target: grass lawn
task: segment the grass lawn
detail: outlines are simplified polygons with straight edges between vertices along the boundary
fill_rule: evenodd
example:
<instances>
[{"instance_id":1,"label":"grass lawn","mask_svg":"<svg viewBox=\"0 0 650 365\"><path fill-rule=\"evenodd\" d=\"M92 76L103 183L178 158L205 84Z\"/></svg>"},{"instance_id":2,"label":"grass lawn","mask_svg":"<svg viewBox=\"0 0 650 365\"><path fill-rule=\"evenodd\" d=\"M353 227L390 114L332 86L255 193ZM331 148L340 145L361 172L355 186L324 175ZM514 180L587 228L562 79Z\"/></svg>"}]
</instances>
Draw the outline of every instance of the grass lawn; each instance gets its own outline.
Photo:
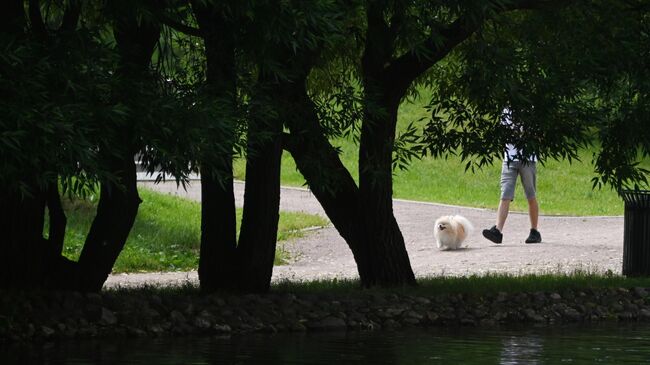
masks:
<instances>
[{"instance_id":1,"label":"grass lawn","mask_svg":"<svg viewBox=\"0 0 650 365\"><path fill-rule=\"evenodd\" d=\"M358 280L334 280L297 281L284 281L272 284L272 290L282 292L309 294L327 294L347 296L372 292L384 292L399 293L409 295L435 295L452 293L461 293L482 294L504 292L510 293L521 292L544 292L568 290L584 290L588 288L619 288L646 287L650 286L650 277L626 277L622 276L597 274L581 271L568 274L530 274L522 275L500 274L474 275L466 277L449 277L441 276L422 278L417 278L418 286L409 287L360 289L360 284Z\"/></svg>"},{"instance_id":2,"label":"grass lawn","mask_svg":"<svg viewBox=\"0 0 650 365\"><path fill-rule=\"evenodd\" d=\"M476 172L464 171L464 165L457 156L446 159L427 158L413 162L407 171L396 171L394 177L394 198L424 201L456 205L496 209L500 194L500 162ZM546 161L544 165L538 164L538 198L540 205L541 214L552 215L623 215L623 203L616 193L607 187L600 190L592 190L591 179L594 175L592 161L593 150L582 150L579 155L582 162ZM399 111L398 129L404 128L411 122L415 122L427 115L423 107L430 96L424 93L420 99L404 102ZM352 140L336 139L331 142L342 150L341 159L352 175L358 182L357 163L358 148ZM284 153L282 165L282 184L290 186L304 186L305 182L302 176L296 169L294 162L289 153ZM518 182L515 199L510 208L515 211L526 211L527 207L522 188ZM238 179L245 179L245 161L239 159L235 165L235 174Z\"/></svg>"},{"instance_id":3,"label":"grass lawn","mask_svg":"<svg viewBox=\"0 0 650 365\"><path fill-rule=\"evenodd\" d=\"M470 294L483 295L487 294L529 292L560 292L566 290L574 290L581 291L589 289L606 288L632 288L637 287L646 288L650 287L650 277L629 277L607 274L597 274L579 270L569 274L561 273L515 275L509 274L494 274L453 277L439 276L418 278L416 286L362 288L358 280L346 279L333 279L302 281L286 280L271 283L271 292L313 295L338 296L347 298L372 294L385 294L390 293L415 296L425 296L447 294ZM199 293L198 285L188 283L181 286L148 286L136 289L130 288L110 289L119 292L150 291L165 295Z\"/></svg>"},{"instance_id":4,"label":"grass lawn","mask_svg":"<svg viewBox=\"0 0 650 365\"><path fill-rule=\"evenodd\" d=\"M113 272L167 271L190 270L198 268L200 240L200 203L140 188L139 192L143 202L140 206L136 220L128 240L114 267ZM64 197L63 201L68 221L65 240L64 255L70 259L77 260L96 210L96 201L88 200L70 200ZM279 224L278 241L285 241L302 235L301 229L309 227L326 225L328 221L318 216L298 213L281 212ZM276 264L281 264L288 259L288 255L280 242L276 255ZM241 222L241 209L237 209L238 222Z\"/></svg>"}]
</instances>

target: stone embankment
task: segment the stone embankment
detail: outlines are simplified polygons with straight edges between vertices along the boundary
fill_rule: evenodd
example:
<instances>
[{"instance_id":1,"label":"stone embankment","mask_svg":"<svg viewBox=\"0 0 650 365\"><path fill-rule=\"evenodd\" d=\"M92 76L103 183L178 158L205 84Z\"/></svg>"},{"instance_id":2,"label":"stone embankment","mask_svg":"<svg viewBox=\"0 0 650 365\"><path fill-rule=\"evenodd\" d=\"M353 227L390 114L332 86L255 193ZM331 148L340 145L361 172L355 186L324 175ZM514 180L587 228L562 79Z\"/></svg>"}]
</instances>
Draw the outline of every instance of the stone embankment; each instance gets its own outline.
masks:
<instances>
[{"instance_id":1,"label":"stone embankment","mask_svg":"<svg viewBox=\"0 0 650 365\"><path fill-rule=\"evenodd\" d=\"M146 337L190 335L229 335L233 334L345 330L375 330L407 327L474 326L486 327L526 323L533 324L578 323L613 321L650 321L650 288L603 288L554 292L473 294L410 295L386 292L363 292L343 295L274 293L263 295L200 295L194 290L172 292L144 290L109 291L87 294L75 293L0 293L0 342L35 341L69 338L86 338L119 336Z\"/></svg>"}]
</instances>

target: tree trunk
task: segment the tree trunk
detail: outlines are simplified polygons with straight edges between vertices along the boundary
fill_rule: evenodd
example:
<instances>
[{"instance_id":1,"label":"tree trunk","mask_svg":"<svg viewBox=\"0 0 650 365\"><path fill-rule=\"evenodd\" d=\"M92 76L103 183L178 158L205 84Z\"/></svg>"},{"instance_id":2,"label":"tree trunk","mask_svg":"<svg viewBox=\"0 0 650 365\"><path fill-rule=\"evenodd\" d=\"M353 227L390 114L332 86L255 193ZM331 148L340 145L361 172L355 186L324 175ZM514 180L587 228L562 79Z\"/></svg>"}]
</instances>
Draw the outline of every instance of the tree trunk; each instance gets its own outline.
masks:
<instances>
[{"instance_id":1,"label":"tree trunk","mask_svg":"<svg viewBox=\"0 0 650 365\"><path fill-rule=\"evenodd\" d=\"M233 188L232 167L231 160L224 161L225 166L217 172L220 176L214 178L212 171L206 168L201 168L201 241L198 271L201 289L205 291L212 291L224 288L232 288L237 285L234 273L236 269L236 212Z\"/></svg>"},{"instance_id":2,"label":"tree trunk","mask_svg":"<svg viewBox=\"0 0 650 365\"><path fill-rule=\"evenodd\" d=\"M239 289L244 291L265 292L269 290L273 269L276 249L280 198L280 178L282 147L281 137L283 124L279 118L272 117L262 120L254 116L253 120L249 123L246 172L246 180L243 216L238 248L239 266Z\"/></svg>"},{"instance_id":3,"label":"tree trunk","mask_svg":"<svg viewBox=\"0 0 650 365\"><path fill-rule=\"evenodd\" d=\"M71 262L61 256L66 226L66 217L61 206L56 177L45 189L28 177L35 171L25 171L18 179L27 189L27 194L5 186L0 197L0 230L3 234L0 244L5 255L9 258L0 268L0 287L25 289L32 288L62 289L68 287L62 272L73 274L74 265L64 265ZM14 46L20 47L25 36L26 24L25 8L23 0L12 0L5 3L0 14L0 32L15 36L18 41ZM48 207L50 223L48 240L43 237L44 214L46 206ZM69 23L73 23L74 18L70 18ZM65 279L70 279L70 274Z\"/></svg>"},{"instance_id":4,"label":"tree trunk","mask_svg":"<svg viewBox=\"0 0 650 365\"><path fill-rule=\"evenodd\" d=\"M231 117L235 110L236 78L234 55L234 42L231 29L227 29L225 15L217 4L210 4L200 1L192 1L192 6L199 26L204 36L207 68L206 73L207 91L209 95L219 101L225 109L220 111L223 117L214 121L215 126L206 126L206 130L220 130L214 135L209 135L210 140L205 143L221 144L219 151L202 157L201 177L202 193L201 204L202 210L200 259L198 271L201 290L208 291L223 289L234 289L237 285L237 261L236 212L233 185L233 177L232 164L235 140L235 127L232 123Z\"/></svg>"},{"instance_id":5,"label":"tree trunk","mask_svg":"<svg viewBox=\"0 0 650 365\"><path fill-rule=\"evenodd\" d=\"M0 12L0 32L7 33L20 37L24 36L25 17L24 8L24 0L8 0L3 2L2 9Z\"/></svg>"},{"instance_id":6,"label":"tree trunk","mask_svg":"<svg viewBox=\"0 0 650 365\"><path fill-rule=\"evenodd\" d=\"M77 289L78 275L78 267L77 262L72 261L62 256L67 220L62 206L58 187L58 183L54 182L49 185L47 193L47 203L49 215L49 231L46 250L46 266L43 286L48 289L57 290L72 290Z\"/></svg>"},{"instance_id":7,"label":"tree trunk","mask_svg":"<svg viewBox=\"0 0 650 365\"><path fill-rule=\"evenodd\" d=\"M136 170L133 153L125 152L123 158L114 160L111 165L111 169L117 177L117 183L111 182L105 182L101 184L101 192L96 214L87 237L79 259L79 289L83 291L100 291L125 244L136 217L139 205L141 201L137 191Z\"/></svg>"},{"instance_id":8,"label":"tree trunk","mask_svg":"<svg viewBox=\"0 0 650 365\"><path fill-rule=\"evenodd\" d=\"M48 188L47 197L47 203L49 214L49 231L48 235L49 245L48 249L50 258L54 261L62 254L67 223L67 219L61 203L57 182L52 182Z\"/></svg>"},{"instance_id":9,"label":"tree trunk","mask_svg":"<svg viewBox=\"0 0 650 365\"><path fill-rule=\"evenodd\" d=\"M68 289L70 280L74 277L75 265L60 255L65 231L65 216L59 202L54 202L58 197L58 189L56 183L52 183L47 189L39 189L33 184L28 195L22 196L20 192L14 191L5 193L0 199L0 204L3 208L0 212L0 231L4 232L0 245L4 254L10 259L0 266L0 288L29 289L37 288L44 289ZM47 205L50 213L50 223L49 238L45 239L43 235L45 211Z\"/></svg>"},{"instance_id":10,"label":"tree trunk","mask_svg":"<svg viewBox=\"0 0 650 365\"><path fill-rule=\"evenodd\" d=\"M367 261L359 267L368 270L361 275L363 286L379 285L383 286L410 285L415 284L415 278L406 249L404 239L393 214L392 195L392 153L397 115L397 109L398 103L377 103L378 100L370 100L366 105L384 105L387 109L382 113L367 112L362 127L359 154L359 199L365 230L362 247L363 257Z\"/></svg>"},{"instance_id":11,"label":"tree trunk","mask_svg":"<svg viewBox=\"0 0 650 365\"><path fill-rule=\"evenodd\" d=\"M345 239L358 264L360 260L358 251L363 233L359 216L359 203L358 188L354 180L341 161L337 152L327 139L324 131L319 123L314 104L307 94L305 86L305 79L286 84L291 90L287 97L294 105L296 112L286 120L291 134L283 140L285 149L290 152L299 170L309 185L310 189L321 205L341 236Z\"/></svg>"},{"instance_id":12,"label":"tree trunk","mask_svg":"<svg viewBox=\"0 0 650 365\"><path fill-rule=\"evenodd\" d=\"M392 147L397 111L396 105L391 119L388 115L371 128L369 123L364 124L359 166L360 184L359 189L347 170L342 164L336 151L329 142L319 124L313 103L307 95L304 80L287 84L292 90L289 99L299 111L293 117L287 119L291 135L285 141L285 147L292 155L299 170L305 178L312 192L319 201L330 219L350 248L356 261L362 285L366 287L377 285L384 286L414 284L415 280L410 264L402 236L392 211ZM367 160L370 153L373 157L371 163Z\"/></svg>"},{"instance_id":13,"label":"tree trunk","mask_svg":"<svg viewBox=\"0 0 650 365\"><path fill-rule=\"evenodd\" d=\"M136 167L134 160L135 150L134 125L138 120L128 120L126 126L115 126L118 145L108 147L112 150L99 151L105 155L108 170L116 177L115 181L105 181L101 183L101 191L96 216L92 224L79 260L79 289L86 291L99 291L110 273L116 260L123 248L133 225L141 201L138 194ZM149 68L154 47L160 37L160 27L149 21L142 21L135 9L124 7L124 12L116 15L114 25L114 33L120 58L116 75L120 82L120 88L115 92L116 98L121 99L128 105L131 101L128 97L150 81ZM142 106L135 104L134 109Z\"/></svg>"},{"instance_id":14,"label":"tree trunk","mask_svg":"<svg viewBox=\"0 0 650 365\"><path fill-rule=\"evenodd\" d=\"M362 123L359 151L359 204L362 210L364 233L361 250L364 262L361 277L363 286L379 285L383 286L412 285L416 283L402 234L393 214L392 195L392 162L398 107L405 90L397 81L399 76L387 73L385 67L389 65L395 49L393 30L386 25L381 3L373 3L367 9L368 34L362 59L362 78L364 86L364 119Z\"/></svg>"},{"instance_id":15,"label":"tree trunk","mask_svg":"<svg viewBox=\"0 0 650 365\"><path fill-rule=\"evenodd\" d=\"M2 232L2 251L6 258L0 268L0 288L26 289L42 287L47 258L47 247L48 241L42 237L46 202L46 193L38 188L34 188L29 191L29 195L22 196L20 191L11 190L2 194L0 198L0 232Z\"/></svg>"}]
</instances>

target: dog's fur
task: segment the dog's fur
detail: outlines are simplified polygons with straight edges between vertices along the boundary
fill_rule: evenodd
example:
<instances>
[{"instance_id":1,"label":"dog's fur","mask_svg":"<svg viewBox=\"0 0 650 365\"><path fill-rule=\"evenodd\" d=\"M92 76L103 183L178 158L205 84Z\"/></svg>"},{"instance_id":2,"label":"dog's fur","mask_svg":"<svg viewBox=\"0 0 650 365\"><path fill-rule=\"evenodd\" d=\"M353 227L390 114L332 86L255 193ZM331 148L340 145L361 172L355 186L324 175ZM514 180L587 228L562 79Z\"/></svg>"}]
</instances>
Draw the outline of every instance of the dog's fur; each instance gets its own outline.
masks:
<instances>
[{"instance_id":1,"label":"dog's fur","mask_svg":"<svg viewBox=\"0 0 650 365\"><path fill-rule=\"evenodd\" d=\"M461 245L465 239L469 236L474 228L472 224L465 217L458 215L452 215L448 216L442 216L436 220L435 225L434 234L438 248L442 250L453 250L461 248Z\"/></svg>"}]
</instances>

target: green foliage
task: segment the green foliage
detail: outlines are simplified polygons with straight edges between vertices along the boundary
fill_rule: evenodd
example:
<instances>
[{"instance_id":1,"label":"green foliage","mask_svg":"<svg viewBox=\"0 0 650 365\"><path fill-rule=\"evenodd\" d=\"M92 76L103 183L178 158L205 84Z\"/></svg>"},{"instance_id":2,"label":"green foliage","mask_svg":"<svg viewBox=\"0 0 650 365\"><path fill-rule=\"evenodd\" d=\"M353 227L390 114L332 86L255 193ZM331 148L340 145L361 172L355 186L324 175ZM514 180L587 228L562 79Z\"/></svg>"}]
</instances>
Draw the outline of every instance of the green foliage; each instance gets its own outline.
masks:
<instances>
[{"instance_id":1,"label":"green foliage","mask_svg":"<svg viewBox=\"0 0 650 365\"><path fill-rule=\"evenodd\" d=\"M633 6L635 2L601 1L586 1L550 10L520 11L503 14L488 22L471 38L455 50L444 64L436 67L431 80L434 92L431 104L431 118L422 139L426 152L440 157L456 151L470 166L482 166L501 156L505 143L513 143L523 150L536 152L543 159L576 159L578 150L593 142L599 149L594 156L595 170L594 186L607 184L617 189L639 183L645 186L647 171L638 164L650 145L647 130L647 117L643 115L647 108L647 67L641 66L648 58L648 10ZM522 127L523 133L500 126L501 112L506 105L512 110L515 123Z\"/></svg>"},{"instance_id":2,"label":"green foliage","mask_svg":"<svg viewBox=\"0 0 650 365\"><path fill-rule=\"evenodd\" d=\"M97 11L98 3L84 4L84 18L87 22L73 33L60 31L42 36L1 34L2 54L0 58L0 115L0 154L5 172L0 179L0 183L7 188L25 190L36 185L44 186L61 178L64 190L73 194L82 193L99 181L113 178L107 167L105 159L123 154L128 143L140 150L146 168L156 165L182 179L193 167L187 163L190 143L198 133L195 127L188 128L201 112L188 108L190 95L164 82L154 83L156 76L149 80L133 79L123 80L116 76L117 57L111 32L107 31L107 20L92 11ZM59 22L62 15L60 4L54 3L52 7L45 7L44 20L48 26ZM123 141L124 129L134 130L135 140Z\"/></svg>"},{"instance_id":3,"label":"green foliage","mask_svg":"<svg viewBox=\"0 0 650 365\"><path fill-rule=\"evenodd\" d=\"M0 158L3 162L3 173L0 179L0 184L10 190L25 190L27 186L45 185L61 176L65 181L75 177L77 181L66 186L73 188L87 187L100 177L106 177L106 170L97 162L97 147L105 143L106 126L120 123L125 115L124 105L110 102L107 97L114 83L109 73L113 55L98 43L92 32L80 31L73 35L57 37L44 41L0 34L2 48L0 58L0 151Z\"/></svg>"}]
</instances>

